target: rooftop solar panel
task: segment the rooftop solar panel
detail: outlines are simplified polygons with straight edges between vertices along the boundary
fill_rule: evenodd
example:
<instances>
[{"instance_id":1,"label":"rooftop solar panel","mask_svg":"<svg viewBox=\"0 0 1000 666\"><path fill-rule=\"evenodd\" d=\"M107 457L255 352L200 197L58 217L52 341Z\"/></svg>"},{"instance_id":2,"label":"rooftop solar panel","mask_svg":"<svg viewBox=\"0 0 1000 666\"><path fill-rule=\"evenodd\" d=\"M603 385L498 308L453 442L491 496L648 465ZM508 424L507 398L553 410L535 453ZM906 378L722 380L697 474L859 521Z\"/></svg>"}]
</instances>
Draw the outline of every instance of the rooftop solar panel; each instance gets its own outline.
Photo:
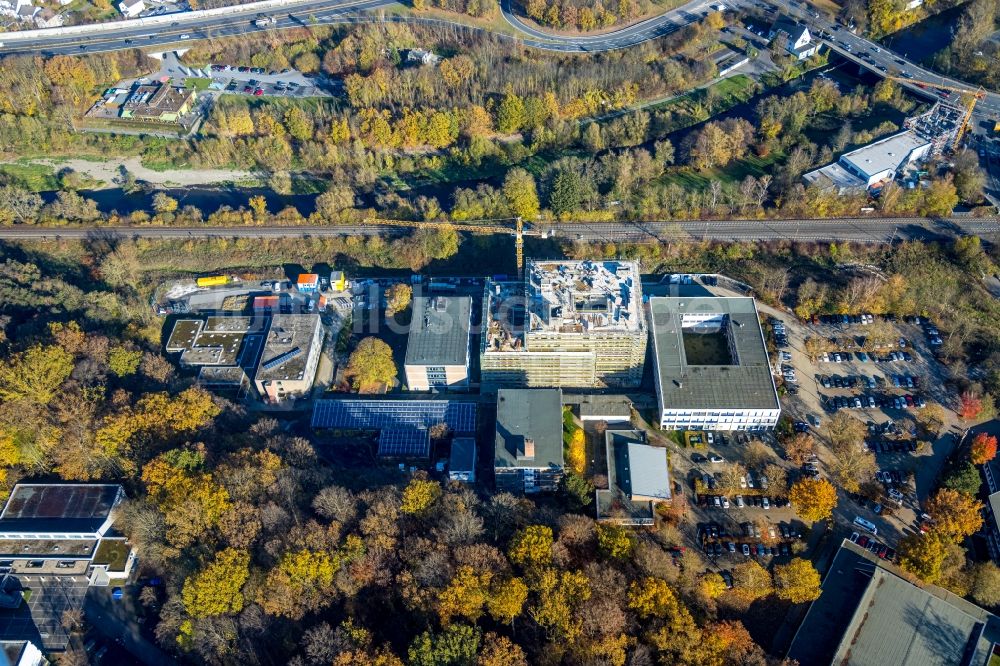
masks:
<instances>
[{"instance_id":1,"label":"rooftop solar panel","mask_svg":"<svg viewBox=\"0 0 1000 666\"><path fill-rule=\"evenodd\" d=\"M103 518L109 513L115 504L121 491L121 486L114 484L17 484L5 507L2 517L9 520L20 519L62 519Z\"/></svg>"},{"instance_id":2,"label":"rooftop solar panel","mask_svg":"<svg viewBox=\"0 0 1000 666\"><path fill-rule=\"evenodd\" d=\"M425 429L385 429L380 432L378 453L379 457L413 457L428 458L430 454L430 442L429 431Z\"/></svg>"},{"instance_id":3,"label":"rooftop solar panel","mask_svg":"<svg viewBox=\"0 0 1000 666\"><path fill-rule=\"evenodd\" d=\"M265 362L262 366L264 370L270 370L303 353L300 347L297 346Z\"/></svg>"},{"instance_id":4,"label":"rooftop solar panel","mask_svg":"<svg viewBox=\"0 0 1000 666\"><path fill-rule=\"evenodd\" d=\"M322 400L315 403L312 424L313 428L337 428L367 430L400 429L417 429L426 428L444 422L455 433L470 433L476 431L476 403L443 400L429 401L394 400Z\"/></svg>"}]
</instances>

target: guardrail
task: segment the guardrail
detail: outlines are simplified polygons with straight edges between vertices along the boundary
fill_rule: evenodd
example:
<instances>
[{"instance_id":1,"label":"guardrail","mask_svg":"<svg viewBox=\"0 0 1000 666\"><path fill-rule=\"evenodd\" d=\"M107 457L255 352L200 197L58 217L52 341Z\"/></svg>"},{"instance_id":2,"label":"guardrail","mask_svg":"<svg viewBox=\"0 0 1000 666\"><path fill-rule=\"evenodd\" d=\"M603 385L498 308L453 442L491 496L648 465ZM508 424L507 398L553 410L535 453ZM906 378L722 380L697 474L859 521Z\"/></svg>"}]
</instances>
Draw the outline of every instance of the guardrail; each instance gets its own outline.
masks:
<instances>
[{"instance_id":1,"label":"guardrail","mask_svg":"<svg viewBox=\"0 0 1000 666\"><path fill-rule=\"evenodd\" d=\"M193 23L205 18L229 15L254 14L288 7L317 4L315 0L260 0L245 4L209 9L124 20L53 28L46 28L0 33L0 43L9 43L61 36L94 34L103 32L148 27L157 27L174 23ZM350 7L369 0L357 0L340 4L331 3L331 6Z\"/></svg>"}]
</instances>

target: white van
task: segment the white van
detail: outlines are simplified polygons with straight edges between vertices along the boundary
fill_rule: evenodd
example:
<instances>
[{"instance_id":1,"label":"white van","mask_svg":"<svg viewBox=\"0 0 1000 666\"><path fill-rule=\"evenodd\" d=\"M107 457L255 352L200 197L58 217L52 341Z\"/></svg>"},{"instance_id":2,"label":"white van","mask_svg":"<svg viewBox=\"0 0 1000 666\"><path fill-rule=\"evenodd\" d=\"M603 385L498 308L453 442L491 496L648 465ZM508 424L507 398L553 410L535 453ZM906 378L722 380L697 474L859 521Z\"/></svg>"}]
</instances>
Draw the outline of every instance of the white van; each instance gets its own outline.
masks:
<instances>
[{"instance_id":1,"label":"white van","mask_svg":"<svg viewBox=\"0 0 1000 666\"><path fill-rule=\"evenodd\" d=\"M854 523L855 525L860 527L877 536L877 529L875 525L871 522L859 516L855 518Z\"/></svg>"}]
</instances>

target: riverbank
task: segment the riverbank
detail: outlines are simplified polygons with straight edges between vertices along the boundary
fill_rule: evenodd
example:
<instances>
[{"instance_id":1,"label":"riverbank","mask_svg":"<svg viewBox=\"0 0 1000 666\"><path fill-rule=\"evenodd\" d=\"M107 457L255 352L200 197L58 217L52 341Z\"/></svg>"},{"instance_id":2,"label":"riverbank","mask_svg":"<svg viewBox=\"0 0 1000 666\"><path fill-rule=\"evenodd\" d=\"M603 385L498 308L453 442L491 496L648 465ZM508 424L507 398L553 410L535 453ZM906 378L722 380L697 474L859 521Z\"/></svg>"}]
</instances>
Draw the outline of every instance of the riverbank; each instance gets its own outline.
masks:
<instances>
[{"instance_id":1,"label":"riverbank","mask_svg":"<svg viewBox=\"0 0 1000 666\"><path fill-rule=\"evenodd\" d=\"M123 167L139 181L143 181L158 187L191 187L213 185L244 184L259 184L262 178L266 179L266 175L246 170L224 169L170 169L158 170L144 166L139 156L105 160L69 159L52 158L22 159L15 162L5 163L17 168L28 169L37 172L51 171L52 176L68 168L95 183L100 183L92 189L115 189L121 179Z\"/></svg>"}]
</instances>

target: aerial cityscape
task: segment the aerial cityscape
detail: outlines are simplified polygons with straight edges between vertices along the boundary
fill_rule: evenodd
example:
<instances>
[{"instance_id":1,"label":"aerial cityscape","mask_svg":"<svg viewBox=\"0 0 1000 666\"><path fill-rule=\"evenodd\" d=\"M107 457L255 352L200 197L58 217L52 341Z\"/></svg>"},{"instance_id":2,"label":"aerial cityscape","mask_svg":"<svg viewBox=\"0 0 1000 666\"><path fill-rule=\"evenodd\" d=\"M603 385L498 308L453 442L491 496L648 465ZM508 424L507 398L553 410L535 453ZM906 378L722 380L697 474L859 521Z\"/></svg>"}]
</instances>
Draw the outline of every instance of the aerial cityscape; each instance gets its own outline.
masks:
<instances>
[{"instance_id":1,"label":"aerial cityscape","mask_svg":"<svg viewBox=\"0 0 1000 666\"><path fill-rule=\"evenodd\" d=\"M1000 0L0 0L0 665L481 666L1000 666Z\"/></svg>"}]
</instances>

